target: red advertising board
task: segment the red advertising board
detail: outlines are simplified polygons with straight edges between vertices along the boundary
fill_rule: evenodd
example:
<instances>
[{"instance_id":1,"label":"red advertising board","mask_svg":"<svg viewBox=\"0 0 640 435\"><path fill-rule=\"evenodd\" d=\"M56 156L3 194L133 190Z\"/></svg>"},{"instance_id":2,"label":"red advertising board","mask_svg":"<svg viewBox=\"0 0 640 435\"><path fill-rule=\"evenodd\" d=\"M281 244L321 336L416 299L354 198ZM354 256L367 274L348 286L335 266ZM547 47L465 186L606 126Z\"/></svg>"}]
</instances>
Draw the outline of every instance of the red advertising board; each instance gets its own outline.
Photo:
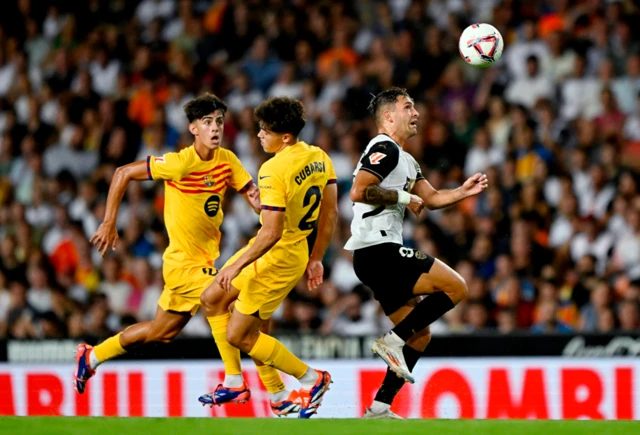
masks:
<instances>
[{"instance_id":1,"label":"red advertising board","mask_svg":"<svg viewBox=\"0 0 640 435\"><path fill-rule=\"evenodd\" d=\"M424 359L415 367L416 385L404 385L392 408L403 417L420 418L617 419L640 419L640 364L632 359L578 359L544 358L523 359L513 358L487 359ZM164 361L139 363L110 363L101 367L84 395L77 395L73 389L73 365L0 365L0 415L154 416L249 417L271 417L267 395L250 361L245 361L245 378L252 391L252 399L246 404L202 408L197 400L200 394L213 390L223 377L221 361L203 362ZM331 371L334 383L319 412L318 417L359 417L370 403L385 373L385 366L376 360L342 361L313 361L313 366ZM285 379L292 388L298 385L294 379Z\"/></svg>"}]
</instances>

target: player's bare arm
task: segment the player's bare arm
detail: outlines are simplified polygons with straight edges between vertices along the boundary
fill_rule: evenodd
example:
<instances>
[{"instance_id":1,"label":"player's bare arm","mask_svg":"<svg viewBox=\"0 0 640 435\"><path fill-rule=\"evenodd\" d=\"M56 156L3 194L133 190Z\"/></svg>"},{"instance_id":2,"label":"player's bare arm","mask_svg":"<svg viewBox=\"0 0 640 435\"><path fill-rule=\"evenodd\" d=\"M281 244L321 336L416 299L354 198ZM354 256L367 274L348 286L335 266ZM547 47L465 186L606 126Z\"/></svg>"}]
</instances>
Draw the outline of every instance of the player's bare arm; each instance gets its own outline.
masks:
<instances>
[{"instance_id":1,"label":"player's bare arm","mask_svg":"<svg viewBox=\"0 0 640 435\"><path fill-rule=\"evenodd\" d=\"M323 268L322 260L331 241L338 218L338 205L337 200L338 196L337 185L334 183L326 186L323 191L318 222L318 235L306 269L307 278L307 282L309 290L314 290L323 282L324 266Z\"/></svg>"},{"instance_id":2,"label":"player's bare arm","mask_svg":"<svg viewBox=\"0 0 640 435\"><path fill-rule=\"evenodd\" d=\"M222 269L217 275L216 280L225 291L230 291L232 281L245 267L264 255L281 239L283 233L285 212L280 211L262 210L262 227L259 231L254 242L236 262Z\"/></svg>"},{"instance_id":3,"label":"player's bare arm","mask_svg":"<svg viewBox=\"0 0 640 435\"><path fill-rule=\"evenodd\" d=\"M417 182L411 192L418 196L423 200L425 207L431 210L443 208L454 204L466 198L477 195L485 190L488 186L488 180L485 174L477 173L467 179L463 185L456 189L450 190L437 190L427 181L422 179Z\"/></svg>"},{"instance_id":4,"label":"player's bare arm","mask_svg":"<svg viewBox=\"0 0 640 435\"><path fill-rule=\"evenodd\" d=\"M242 193L242 195L247 202L253 209L259 215L261 211L260 192L258 186L252 182L250 186L246 192Z\"/></svg>"},{"instance_id":5,"label":"player's bare arm","mask_svg":"<svg viewBox=\"0 0 640 435\"><path fill-rule=\"evenodd\" d=\"M121 167L117 168L114 174L108 194L104 220L90 240L93 245L97 247L103 257L110 246L114 251L117 245L118 237L116 226L116 219L119 207L130 180L136 180L141 181L148 180L147 167L146 161L137 161Z\"/></svg>"},{"instance_id":6,"label":"player's bare arm","mask_svg":"<svg viewBox=\"0 0 640 435\"><path fill-rule=\"evenodd\" d=\"M371 173L364 170L359 170L356 176L350 194L351 201L374 205L393 205L400 202L406 204L409 209L416 214L419 214L423 207L423 199L416 195L394 190L386 189L380 186L380 179ZM409 196L408 200L400 197L403 193Z\"/></svg>"}]
</instances>

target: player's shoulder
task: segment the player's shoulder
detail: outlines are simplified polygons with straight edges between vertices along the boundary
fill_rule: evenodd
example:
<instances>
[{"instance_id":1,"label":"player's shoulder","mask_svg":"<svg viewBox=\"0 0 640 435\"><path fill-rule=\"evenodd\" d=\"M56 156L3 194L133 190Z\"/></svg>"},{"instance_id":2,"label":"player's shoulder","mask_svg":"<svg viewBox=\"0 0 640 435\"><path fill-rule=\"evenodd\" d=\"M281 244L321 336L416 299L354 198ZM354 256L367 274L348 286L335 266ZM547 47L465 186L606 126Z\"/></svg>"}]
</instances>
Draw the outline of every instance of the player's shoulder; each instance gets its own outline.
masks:
<instances>
[{"instance_id":1,"label":"player's shoulder","mask_svg":"<svg viewBox=\"0 0 640 435\"><path fill-rule=\"evenodd\" d=\"M383 152L390 156L393 155L400 155L401 148L393 141L389 138L380 138L382 139L372 144L369 150L371 154L371 152Z\"/></svg>"},{"instance_id":2,"label":"player's shoulder","mask_svg":"<svg viewBox=\"0 0 640 435\"><path fill-rule=\"evenodd\" d=\"M232 151L228 149L223 148L219 148L217 151L217 158L222 161L231 162L235 162L239 160L235 153Z\"/></svg>"},{"instance_id":3,"label":"player's shoulder","mask_svg":"<svg viewBox=\"0 0 640 435\"><path fill-rule=\"evenodd\" d=\"M284 172L286 172L288 166L287 162L283 161L276 155L269 159L264 162L261 166L259 170L259 175L260 179L265 179L263 178L269 177L284 178Z\"/></svg>"}]
</instances>

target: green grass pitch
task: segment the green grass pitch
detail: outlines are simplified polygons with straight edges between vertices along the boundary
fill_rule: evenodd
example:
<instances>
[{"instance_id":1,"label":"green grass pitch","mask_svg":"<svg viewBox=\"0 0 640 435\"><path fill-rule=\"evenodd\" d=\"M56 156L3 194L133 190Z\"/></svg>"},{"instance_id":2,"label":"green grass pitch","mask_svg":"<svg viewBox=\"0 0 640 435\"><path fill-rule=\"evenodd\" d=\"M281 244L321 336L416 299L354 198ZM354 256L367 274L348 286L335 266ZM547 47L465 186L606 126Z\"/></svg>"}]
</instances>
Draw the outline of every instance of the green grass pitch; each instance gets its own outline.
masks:
<instances>
[{"instance_id":1,"label":"green grass pitch","mask_svg":"<svg viewBox=\"0 0 640 435\"><path fill-rule=\"evenodd\" d=\"M318 434L343 435L360 434L395 434L462 435L467 434L482 435L486 434L507 435L625 435L640 434L640 422L622 421L536 421L514 420L408 420L403 421L347 419L312 419L308 420L286 419L255 419L157 418L98 418L54 417L2 417L0 421L0 434L90 435L95 434L120 435L138 434L149 435L166 434L189 435L214 434L253 434L257 435L270 434L292 435L297 434L311 435Z\"/></svg>"}]
</instances>

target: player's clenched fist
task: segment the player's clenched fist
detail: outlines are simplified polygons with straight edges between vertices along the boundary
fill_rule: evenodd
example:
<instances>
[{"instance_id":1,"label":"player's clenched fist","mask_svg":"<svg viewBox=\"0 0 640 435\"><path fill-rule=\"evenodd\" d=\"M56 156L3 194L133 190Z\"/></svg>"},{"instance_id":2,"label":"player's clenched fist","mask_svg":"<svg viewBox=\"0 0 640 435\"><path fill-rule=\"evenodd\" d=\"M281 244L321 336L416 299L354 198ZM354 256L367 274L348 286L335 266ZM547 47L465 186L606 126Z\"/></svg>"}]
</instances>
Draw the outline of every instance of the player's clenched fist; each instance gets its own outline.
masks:
<instances>
[{"instance_id":1,"label":"player's clenched fist","mask_svg":"<svg viewBox=\"0 0 640 435\"><path fill-rule=\"evenodd\" d=\"M411 194L410 196L411 198L410 202L407 206L407 208L413 212L416 216L416 217L420 217L419 216L424 207L424 203L422 199L416 195Z\"/></svg>"},{"instance_id":2,"label":"player's clenched fist","mask_svg":"<svg viewBox=\"0 0 640 435\"><path fill-rule=\"evenodd\" d=\"M97 247L103 258L109 248L111 245L112 250L115 250L119 238L117 230L115 224L110 224L103 222L99 227L95 233L90 240L91 244Z\"/></svg>"}]
</instances>

